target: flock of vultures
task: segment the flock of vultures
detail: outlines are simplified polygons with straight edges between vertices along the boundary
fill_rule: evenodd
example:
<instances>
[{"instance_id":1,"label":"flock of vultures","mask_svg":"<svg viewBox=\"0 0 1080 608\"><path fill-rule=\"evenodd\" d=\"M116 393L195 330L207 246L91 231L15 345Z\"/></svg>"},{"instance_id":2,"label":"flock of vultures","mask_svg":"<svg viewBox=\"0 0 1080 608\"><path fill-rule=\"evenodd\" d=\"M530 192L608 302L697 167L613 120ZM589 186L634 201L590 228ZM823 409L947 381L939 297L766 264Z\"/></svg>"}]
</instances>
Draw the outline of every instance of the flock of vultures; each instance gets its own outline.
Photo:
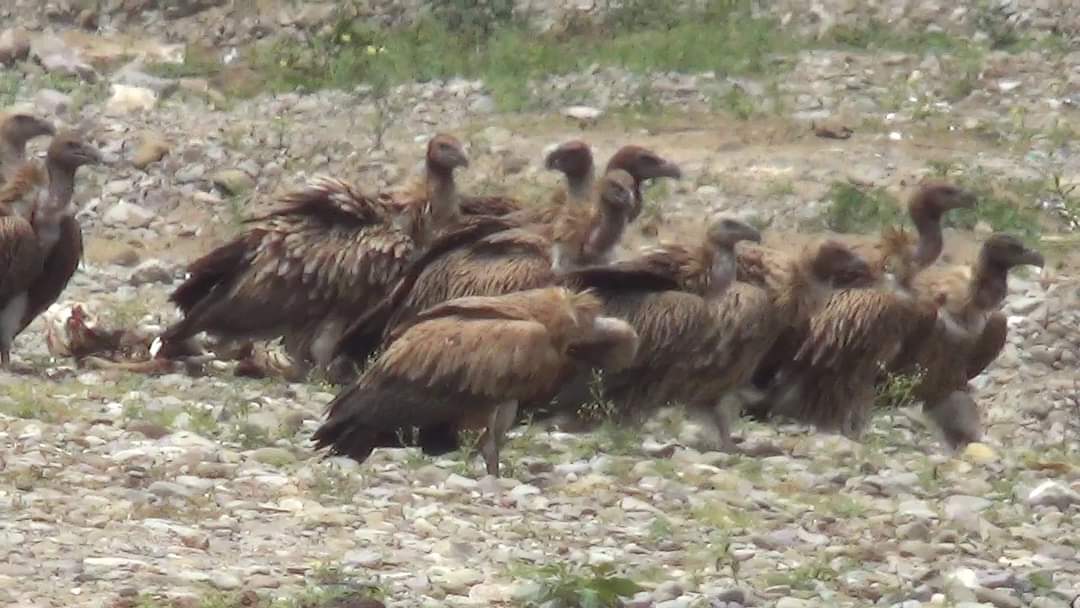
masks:
<instances>
[{"instance_id":1,"label":"flock of vultures","mask_svg":"<svg viewBox=\"0 0 1080 608\"><path fill-rule=\"evenodd\" d=\"M985 239L973 265L960 267L937 262L943 248L943 215L979 204L973 193L945 182L922 182L906 203L915 231L889 227L871 244L822 238L796 251L765 247L758 229L730 216L708 217L702 237L620 255L620 240L643 209L643 185L651 180L682 178L681 167L647 148L626 144L599 171L588 143L574 140L557 146L544 156L544 168L563 174L566 184L537 202L460 192L454 174L469 169L467 153L455 137L441 133L428 141L423 178L397 191L367 192L342 179L320 176L282 197L273 210L247 219L239 235L190 263L185 280L169 296L183 316L158 336L146 359L154 363L207 355L199 336L210 336L220 348L280 339L289 358L307 373L320 368L343 386L314 436L316 447L362 461L377 447L417 446L433 456L456 450L465 430L483 431L478 441L489 474L499 475L499 451L509 429L522 419L554 421L581 430L595 423L596 402L615 423L634 424L663 406L678 404L707 423L713 449L741 450L729 431L733 417L786 418L857 438L866 424L880 387L897 373L916 379L912 392L953 449L980 438L980 414L969 383L998 356L1006 343L1007 321L1000 309L1011 267L1043 264L1043 257L1010 234L996 233ZM0 349L8 369L13 339L60 296L82 257L81 235L72 201L78 167L101 163L101 155L73 132L56 132L51 124L26 113L8 113L0 126ZM25 158L27 141L51 136L44 161Z\"/></svg>"}]
</instances>

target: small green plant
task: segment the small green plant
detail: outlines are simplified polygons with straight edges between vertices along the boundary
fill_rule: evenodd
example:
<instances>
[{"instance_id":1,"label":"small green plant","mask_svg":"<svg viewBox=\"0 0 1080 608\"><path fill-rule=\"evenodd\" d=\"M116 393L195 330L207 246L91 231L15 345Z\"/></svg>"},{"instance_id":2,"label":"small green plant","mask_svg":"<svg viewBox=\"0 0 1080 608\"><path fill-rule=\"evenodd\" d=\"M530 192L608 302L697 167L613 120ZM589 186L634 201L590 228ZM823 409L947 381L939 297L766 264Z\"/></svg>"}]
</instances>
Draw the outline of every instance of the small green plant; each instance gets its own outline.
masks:
<instances>
[{"instance_id":1,"label":"small green plant","mask_svg":"<svg viewBox=\"0 0 1080 608\"><path fill-rule=\"evenodd\" d=\"M715 100L714 106L730 113L738 120L743 121L748 120L753 117L756 113L760 103L756 100L741 87L735 85L727 93Z\"/></svg>"},{"instance_id":2,"label":"small green plant","mask_svg":"<svg viewBox=\"0 0 1080 608\"><path fill-rule=\"evenodd\" d=\"M884 226L899 223L902 217L901 209L895 198L882 188L862 189L850 183L837 181L832 184L827 195L828 205L823 222L827 228L842 233L866 233Z\"/></svg>"},{"instance_id":3,"label":"small green plant","mask_svg":"<svg viewBox=\"0 0 1080 608\"><path fill-rule=\"evenodd\" d=\"M604 395L604 371L599 369L593 369L589 385L590 397L589 401L579 407L578 414L586 421L603 422L611 420L615 413L616 406L614 402L606 399Z\"/></svg>"},{"instance_id":4,"label":"small green plant","mask_svg":"<svg viewBox=\"0 0 1080 608\"><path fill-rule=\"evenodd\" d=\"M882 366L880 367L885 379L876 386L875 407L886 409L905 407L912 405L916 400L915 392L925 376L925 370L919 368L909 372L889 372Z\"/></svg>"},{"instance_id":5,"label":"small green plant","mask_svg":"<svg viewBox=\"0 0 1080 608\"><path fill-rule=\"evenodd\" d=\"M8 106L15 102L20 91L23 80L22 76L15 70L0 72L0 107Z\"/></svg>"},{"instance_id":6,"label":"small green plant","mask_svg":"<svg viewBox=\"0 0 1080 608\"><path fill-rule=\"evenodd\" d=\"M531 608L547 605L553 608L616 608L622 605L622 598L631 597L644 589L631 580L616 575L614 567L609 564L591 565L584 567L573 567L564 563L557 563L536 568L531 577L538 587L537 591L525 600L524 606Z\"/></svg>"},{"instance_id":7,"label":"small green plant","mask_svg":"<svg viewBox=\"0 0 1080 608\"><path fill-rule=\"evenodd\" d=\"M308 482L308 490L321 500L334 499L342 503L349 503L360 488L359 480L348 472L329 463L324 463L314 468L312 478Z\"/></svg>"}]
</instances>

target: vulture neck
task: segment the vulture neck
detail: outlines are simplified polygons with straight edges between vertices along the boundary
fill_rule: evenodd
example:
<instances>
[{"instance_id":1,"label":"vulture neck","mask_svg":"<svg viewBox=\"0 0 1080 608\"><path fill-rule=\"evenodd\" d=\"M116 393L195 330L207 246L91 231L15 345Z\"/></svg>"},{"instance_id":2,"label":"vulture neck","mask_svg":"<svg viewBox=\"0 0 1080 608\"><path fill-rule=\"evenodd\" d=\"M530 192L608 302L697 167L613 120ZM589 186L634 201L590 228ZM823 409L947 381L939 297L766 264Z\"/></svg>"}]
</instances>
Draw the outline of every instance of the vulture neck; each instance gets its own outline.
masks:
<instances>
[{"instance_id":1,"label":"vulture neck","mask_svg":"<svg viewBox=\"0 0 1080 608\"><path fill-rule=\"evenodd\" d=\"M597 262L608 258L622 237L627 223L626 213L609 210L601 205L595 217L583 248L585 255L590 261Z\"/></svg>"},{"instance_id":2,"label":"vulture neck","mask_svg":"<svg viewBox=\"0 0 1080 608\"><path fill-rule=\"evenodd\" d=\"M986 312L998 309L1007 294L1007 275L1009 268L1001 263L992 261L985 254L981 254L974 267L969 288L969 309L973 312Z\"/></svg>"},{"instance_id":3,"label":"vulture neck","mask_svg":"<svg viewBox=\"0 0 1080 608\"><path fill-rule=\"evenodd\" d=\"M70 212L70 204L73 199L75 170L69 167L60 165L54 162L47 162L46 166L49 180L47 193L43 202L34 212L34 223L39 232L55 226L62 218Z\"/></svg>"},{"instance_id":4,"label":"vulture neck","mask_svg":"<svg viewBox=\"0 0 1080 608\"><path fill-rule=\"evenodd\" d=\"M595 181L595 169L590 165L586 171L576 174L567 174L567 192L569 201L576 204L583 204L588 202L592 198Z\"/></svg>"},{"instance_id":5,"label":"vulture neck","mask_svg":"<svg viewBox=\"0 0 1080 608\"><path fill-rule=\"evenodd\" d=\"M708 281L703 296L707 298L718 297L724 294L734 281L737 273L737 259L733 248L725 248L713 249L706 247L705 252L706 266L708 274Z\"/></svg>"},{"instance_id":6,"label":"vulture neck","mask_svg":"<svg viewBox=\"0 0 1080 608\"><path fill-rule=\"evenodd\" d=\"M941 254L943 250L943 235L940 215L928 215L924 213L916 213L912 218L919 236L918 242L912 258L915 269L920 270L925 268L934 262Z\"/></svg>"},{"instance_id":7,"label":"vulture neck","mask_svg":"<svg viewBox=\"0 0 1080 608\"><path fill-rule=\"evenodd\" d=\"M459 218L459 200L455 182L452 171L429 164L427 168L427 175L428 199L430 203L432 220L435 228L442 228L451 224Z\"/></svg>"}]
</instances>

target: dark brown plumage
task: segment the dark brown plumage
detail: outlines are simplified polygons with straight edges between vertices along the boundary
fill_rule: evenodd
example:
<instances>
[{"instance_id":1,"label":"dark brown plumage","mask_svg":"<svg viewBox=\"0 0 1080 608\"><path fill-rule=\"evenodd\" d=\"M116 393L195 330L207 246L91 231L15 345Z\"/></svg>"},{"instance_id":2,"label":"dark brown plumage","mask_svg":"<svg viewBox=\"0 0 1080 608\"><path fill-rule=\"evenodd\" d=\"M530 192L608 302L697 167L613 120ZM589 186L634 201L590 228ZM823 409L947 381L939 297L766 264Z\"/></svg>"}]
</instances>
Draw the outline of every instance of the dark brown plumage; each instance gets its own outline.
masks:
<instances>
[{"instance_id":1,"label":"dark brown plumage","mask_svg":"<svg viewBox=\"0 0 1080 608\"><path fill-rule=\"evenodd\" d=\"M611 401L622 418L634 420L668 403L683 403L699 416L706 416L713 422L721 449L733 450L730 434L729 413L721 403L724 395L746 385L757 361L785 329L813 310L814 303L836 278L868 274L866 263L837 242L825 242L808 254L771 266L769 274L760 276L766 288L734 281L736 269L734 243L740 240L755 241L753 228L726 220L729 228L710 230L711 263L671 265L675 269L698 268L697 275L710 274L710 279L678 271L665 273L672 281L667 287L656 281L642 281L631 274L622 282L596 280L604 275L622 272L635 273L630 263L618 263L608 270L577 273L583 284L595 288L605 302L605 313L626 320L640 336L639 352L635 363L623 371L603 378L603 399ZM579 384L572 385L555 399L559 408L579 407L587 395ZM655 254L639 268L660 268ZM726 246L716 236L725 232L731 236Z\"/></svg>"},{"instance_id":2,"label":"dark brown plumage","mask_svg":"<svg viewBox=\"0 0 1080 608\"><path fill-rule=\"evenodd\" d=\"M429 141L426 165L428 175L419 192L408 195L366 196L344 181L323 177L314 179L304 188L285 196L280 208L249 220L247 229L237 237L191 263L188 277L169 298L184 312L184 318L164 332L161 356L172 356L178 344L204 330L227 340L269 339L284 335L287 349L298 365L329 362L328 350L348 321L380 301L408 264L439 231L458 221L458 200L452 172L468 162L458 141L442 134Z\"/></svg>"},{"instance_id":3,"label":"dark brown plumage","mask_svg":"<svg viewBox=\"0 0 1080 608\"><path fill-rule=\"evenodd\" d=\"M15 173L26 160L26 146L29 141L38 137L55 134L55 130L52 124L48 121L23 112L13 112L9 113L0 113L0 185L11 180Z\"/></svg>"},{"instance_id":4,"label":"dark brown plumage","mask_svg":"<svg viewBox=\"0 0 1080 608\"><path fill-rule=\"evenodd\" d=\"M39 315L58 299L78 266L82 253L81 231L71 204L75 186L75 175L81 166L101 163L98 150L83 142L76 133L64 132L54 137L47 151L44 168L23 169L0 192L0 207L5 208L4 228L0 229L1 264L0 311L0 341L5 368L8 364L11 341ZM24 181L24 176L35 175L34 180ZM41 174L47 174L47 181L41 181Z\"/></svg>"},{"instance_id":5,"label":"dark brown plumage","mask_svg":"<svg viewBox=\"0 0 1080 608\"><path fill-rule=\"evenodd\" d=\"M326 422L313 434L316 447L364 461L374 448L398 445L397 438L416 426L420 429L421 447L427 452L444 453L462 429L485 428L480 444L488 474L499 475L499 451L506 431L511 427L518 403L551 391L575 348L583 347L593 354L603 352L606 366L616 370L634 358L638 338L625 323L600 316L601 304L592 294L571 292L561 288L543 288L494 297L471 297L452 300L427 310L369 366L358 381L337 396L328 406Z\"/></svg>"},{"instance_id":6,"label":"dark brown plumage","mask_svg":"<svg viewBox=\"0 0 1080 608\"><path fill-rule=\"evenodd\" d=\"M594 211L585 221L571 221L559 226L558 245L528 229L508 227L496 219L467 226L457 232L445 235L412 264L387 298L379 304L377 311L359 318L349 326L335 350L362 362L394 331L407 327L420 311L451 299L469 296L494 296L554 284L556 249L560 267L574 267L584 260L603 259L614 246L622 232L632 200L633 179L620 169L604 176ZM580 218L578 209L567 209L568 213Z\"/></svg>"}]
</instances>

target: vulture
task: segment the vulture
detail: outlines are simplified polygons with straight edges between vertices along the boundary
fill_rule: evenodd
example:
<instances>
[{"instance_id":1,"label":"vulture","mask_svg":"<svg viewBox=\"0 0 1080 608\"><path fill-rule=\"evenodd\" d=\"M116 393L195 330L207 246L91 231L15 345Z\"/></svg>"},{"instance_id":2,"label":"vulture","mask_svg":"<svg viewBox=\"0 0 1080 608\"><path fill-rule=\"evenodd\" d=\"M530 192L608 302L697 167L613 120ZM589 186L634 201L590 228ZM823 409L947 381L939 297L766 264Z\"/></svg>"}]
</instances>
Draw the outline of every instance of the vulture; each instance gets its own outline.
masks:
<instances>
[{"instance_id":1,"label":"vulture","mask_svg":"<svg viewBox=\"0 0 1080 608\"><path fill-rule=\"evenodd\" d=\"M394 332L398 332L422 311L445 301L466 296L493 296L552 285L556 279L556 267L573 266L606 259L620 238L633 205L634 180L629 173L617 169L608 172L600 181L593 210L567 208L562 215L570 215L575 219L557 222L557 235L548 239L526 228L497 219L471 224L456 232L445 235L412 264L387 298L368 314L360 317L347 329L335 350L356 361L363 361Z\"/></svg>"},{"instance_id":2,"label":"vulture","mask_svg":"<svg viewBox=\"0 0 1080 608\"><path fill-rule=\"evenodd\" d=\"M824 241L804 255L780 262L779 254L773 254L774 266L760 276L760 286L735 281L737 269L736 243L760 243L760 234L750 226L723 217L710 225L705 245L698 249L668 247L648 252L639 259L622 261L605 268L584 269L570 273L566 279L576 286L595 289L605 303L605 313L627 321L639 335L638 357L625 370L602 378L602 399L613 403L617 420L634 421L669 403L678 402L713 421L721 449L733 451L728 414L721 404L722 396L747 384L756 362L784 329L809 314L818 299L837 281L870 274L866 262L837 241ZM579 374L555 399L557 409L578 408L588 400L587 379Z\"/></svg>"},{"instance_id":3,"label":"vulture","mask_svg":"<svg viewBox=\"0 0 1080 608\"><path fill-rule=\"evenodd\" d=\"M11 343L32 321L58 299L79 264L82 254L82 235L72 204L77 170L82 166L102 163L100 153L73 133L61 132L54 137L48 148L43 169L35 163L25 163L13 179L0 190L0 356L4 368L9 367Z\"/></svg>"},{"instance_id":4,"label":"vulture","mask_svg":"<svg viewBox=\"0 0 1080 608\"><path fill-rule=\"evenodd\" d=\"M458 221L459 213L454 171L469 164L461 144L450 135L438 135L429 140L426 157L426 176L423 191L405 195L367 196L345 181L323 176L312 179L306 186L283 197L282 205L267 214L250 218L243 233L188 265L189 276L169 297L183 313L183 318L164 332L159 356L174 356L183 342L203 331L228 340L271 339L284 336L286 349L298 365L305 366L311 359L320 365L328 361L328 350L350 319L378 302L435 234Z\"/></svg>"},{"instance_id":5,"label":"vulture","mask_svg":"<svg viewBox=\"0 0 1080 608\"><path fill-rule=\"evenodd\" d=\"M488 474L499 476L499 450L512 423L519 403L553 391L566 364L577 357L615 371L635 359L637 336L625 322L602 316L600 299L588 292L576 293L561 287L547 287L491 297L467 297L447 301L421 312L412 324L366 369L359 379L340 393L327 407L326 420L313 435L316 447L363 462L376 447L402 446L406 432L418 427L422 451L436 455L452 450L459 431L484 428L480 446Z\"/></svg>"},{"instance_id":6,"label":"vulture","mask_svg":"<svg viewBox=\"0 0 1080 608\"><path fill-rule=\"evenodd\" d=\"M55 129L50 122L26 113L18 112L0 113L0 185L12 179L26 160L26 146L29 141L38 137L49 135L55 135Z\"/></svg>"},{"instance_id":7,"label":"vulture","mask_svg":"<svg viewBox=\"0 0 1080 608\"><path fill-rule=\"evenodd\" d=\"M1008 270L1021 265L1044 266L1044 257L1013 235L996 232L984 242L975 261L967 272L959 268L940 269L933 268L917 277L915 288L920 296L938 304L937 322L902 371L918 371L922 376L914 388L914 396L924 402L924 410L942 430L947 443L955 448L979 439L977 412L973 423L966 419L956 420L957 413L972 410L973 402L953 393L966 391L969 380L992 362L1000 354L1005 342L1005 319L999 308L1007 293Z\"/></svg>"},{"instance_id":8,"label":"vulture","mask_svg":"<svg viewBox=\"0 0 1080 608\"><path fill-rule=\"evenodd\" d=\"M935 261L943 249L941 219L948 210L971 207L976 203L973 193L947 183L934 181L923 184L909 200L908 210L919 238L913 245L902 231L886 231L872 249L863 253L870 263L873 279L871 284L842 289L831 294L809 322L786 333L763 358L754 374L753 383L765 396L748 406L748 413L758 418L781 415L853 437L861 433L874 400L875 382L901 358L902 353L913 349L936 318L934 307L916 297L912 291L912 280L924 269Z\"/></svg>"}]
</instances>

